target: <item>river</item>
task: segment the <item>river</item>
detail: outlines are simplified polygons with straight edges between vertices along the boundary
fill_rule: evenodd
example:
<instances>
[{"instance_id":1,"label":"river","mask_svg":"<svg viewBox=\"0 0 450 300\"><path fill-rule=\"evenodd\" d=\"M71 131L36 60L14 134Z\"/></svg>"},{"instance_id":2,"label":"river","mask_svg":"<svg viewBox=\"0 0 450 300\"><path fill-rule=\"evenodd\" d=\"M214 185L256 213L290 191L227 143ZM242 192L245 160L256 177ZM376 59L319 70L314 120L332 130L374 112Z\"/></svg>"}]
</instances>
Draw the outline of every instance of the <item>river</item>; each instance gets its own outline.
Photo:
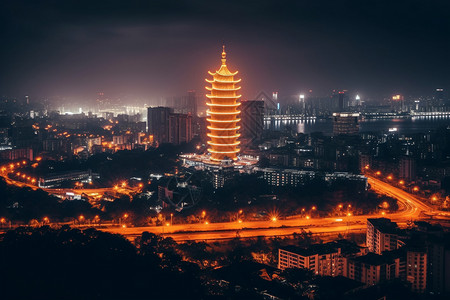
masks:
<instances>
[{"instance_id":1,"label":"river","mask_svg":"<svg viewBox=\"0 0 450 300\"><path fill-rule=\"evenodd\" d=\"M450 116L428 116L426 117L418 117L391 119L370 119L360 120L359 127L359 132L387 132L393 129L400 134L405 134L424 133L442 126L450 126ZM331 135L333 128L332 119L314 119L310 120L285 120L265 121L265 129L278 131L289 127L295 130L299 133L303 133L308 134L314 132L322 132L326 135Z\"/></svg>"}]
</instances>

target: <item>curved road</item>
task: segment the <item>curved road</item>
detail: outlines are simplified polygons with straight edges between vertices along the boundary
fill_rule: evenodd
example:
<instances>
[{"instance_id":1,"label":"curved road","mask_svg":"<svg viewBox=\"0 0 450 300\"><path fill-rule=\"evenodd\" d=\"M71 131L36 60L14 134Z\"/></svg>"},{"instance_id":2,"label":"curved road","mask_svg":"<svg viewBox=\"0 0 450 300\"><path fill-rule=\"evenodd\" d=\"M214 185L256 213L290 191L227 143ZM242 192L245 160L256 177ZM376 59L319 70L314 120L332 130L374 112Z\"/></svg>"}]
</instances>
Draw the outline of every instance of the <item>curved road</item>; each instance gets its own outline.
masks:
<instances>
[{"instance_id":1,"label":"curved road","mask_svg":"<svg viewBox=\"0 0 450 300\"><path fill-rule=\"evenodd\" d=\"M367 218L372 218L387 217L396 222L401 226L410 221L421 219L433 214L432 208L426 204L417 196L390 185L378 179L369 176L368 179L372 189L377 193L384 194L397 199L399 207L398 211L393 213L349 216L343 217L308 219L298 216L294 216L288 219L274 221L250 221L241 223L235 222L203 224L179 224L171 226L157 226L126 228L110 228L102 230L131 237L140 235L143 231L147 231L172 237L177 241L196 240L207 240L228 239L236 237L238 235L242 237L271 236L277 236L290 235L295 232L299 232L302 230L308 230L315 234L332 234L352 232L364 232L366 229Z\"/></svg>"},{"instance_id":2,"label":"curved road","mask_svg":"<svg viewBox=\"0 0 450 300\"><path fill-rule=\"evenodd\" d=\"M269 221L270 220L258 221L246 221L241 223L235 222L200 224L176 224L172 226L155 226L126 228L118 227L111 227L100 229L108 232L121 234L131 238L139 235L146 231L173 237L176 241L197 240L206 240L229 239L238 236L245 237L268 236L277 236L290 235L295 232L299 232L302 230L308 230L315 234L335 234L340 233L344 234L351 231L358 232L365 231L367 218L388 217L402 226L408 222L436 215L444 216L449 219L449 215L434 212L430 206L421 201L420 197L409 193L371 176L367 176L372 189L377 193L384 194L397 199L399 207L398 211L393 213L349 216L328 218L317 218L307 219L301 216L293 216L283 220ZM28 184L12 180L7 176L3 176L8 183L20 186L28 186L34 189L39 188ZM104 189L95 189L77 190L78 192L82 191L87 193L92 192L112 192L113 188L106 188ZM70 190L58 189L50 190L44 189L51 193L64 193ZM117 192L126 193L131 191L124 189L115 190Z\"/></svg>"}]
</instances>

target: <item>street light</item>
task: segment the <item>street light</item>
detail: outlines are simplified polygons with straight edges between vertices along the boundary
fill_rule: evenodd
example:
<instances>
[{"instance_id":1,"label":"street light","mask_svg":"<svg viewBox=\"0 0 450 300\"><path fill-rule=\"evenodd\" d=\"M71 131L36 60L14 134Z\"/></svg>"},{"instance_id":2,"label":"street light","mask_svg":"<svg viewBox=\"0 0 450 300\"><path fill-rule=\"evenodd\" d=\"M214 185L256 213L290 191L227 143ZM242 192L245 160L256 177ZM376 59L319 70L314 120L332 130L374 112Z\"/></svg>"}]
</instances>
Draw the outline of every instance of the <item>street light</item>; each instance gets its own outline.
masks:
<instances>
[{"instance_id":1,"label":"street light","mask_svg":"<svg viewBox=\"0 0 450 300\"><path fill-rule=\"evenodd\" d=\"M170 223L172 227L173 223L173 213L170 214L171 219Z\"/></svg>"}]
</instances>

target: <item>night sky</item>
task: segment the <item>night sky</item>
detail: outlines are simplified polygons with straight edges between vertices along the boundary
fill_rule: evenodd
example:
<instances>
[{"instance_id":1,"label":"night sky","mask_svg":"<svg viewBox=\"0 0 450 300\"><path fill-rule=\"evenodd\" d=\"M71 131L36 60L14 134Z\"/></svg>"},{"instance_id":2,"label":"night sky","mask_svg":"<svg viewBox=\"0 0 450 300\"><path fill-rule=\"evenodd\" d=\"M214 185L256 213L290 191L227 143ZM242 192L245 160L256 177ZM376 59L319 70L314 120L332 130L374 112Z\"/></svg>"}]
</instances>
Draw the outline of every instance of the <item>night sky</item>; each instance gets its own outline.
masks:
<instances>
[{"instance_id":1,"label":"night sky","mask_svg":"<svg viewBox=\"0 0 450 300\"><path fill-rule=\"evenodd\" d=\"M203 94L207 71L219 68L222 44L226 45L230 70L240 70L244 97L251 99L261 90L270 92L277 90L282 95L291 95L312 89L316 95L324 95L335 89L347 89L371 97L398 92L409 94L432 94L436 87L450 88L450 1L385 0L371 1L281 1L258 0L252 1L185 1L169 0L153 1L81 0L71 1L2 0L0 4L0 95L19 96L27 94L37 97L68 96L90 99L100 90L111 96L127 96L147 99L184 94L188 89L195 89Z\"/></svg>"}]
</instances>

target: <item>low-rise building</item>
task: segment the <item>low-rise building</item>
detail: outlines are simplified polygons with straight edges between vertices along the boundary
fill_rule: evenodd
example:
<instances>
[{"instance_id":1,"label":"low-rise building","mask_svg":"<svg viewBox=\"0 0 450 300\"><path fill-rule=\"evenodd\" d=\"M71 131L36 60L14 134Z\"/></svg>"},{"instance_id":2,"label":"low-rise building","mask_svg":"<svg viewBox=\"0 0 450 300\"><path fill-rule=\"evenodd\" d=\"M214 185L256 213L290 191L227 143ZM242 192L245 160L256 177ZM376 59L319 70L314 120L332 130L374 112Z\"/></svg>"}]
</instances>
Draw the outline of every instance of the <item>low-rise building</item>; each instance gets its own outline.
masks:
<instances>
[{"instance_id":1,"label":"low-rise building","mask_svg":"<svg viewBox=\"0 0 450 300\"><path fill-rule=\"evenodd\" d=\"M386 280L390 280L395 278L399 278L400 275L399 270L399 260L397 261L389 257L380 255L373 253L369 253L369 254L362 256L351 258L348 261L348 273L343 275L344 276L362 283L366 285L375 285Z\"/></svg>"},{"instance_id":2,"label":"low-rise building","mask_svg":"<svg viewBox=\"0 0 450 300\"><path fill-rule=\"evenodd\" d=\"M343 275L346 268L345 263L347 261L343 258L365 253L365 249L345 240L336 241L324 244L318 244L308 247L307 249L294 246L287 246L279 249L278 268L282 270L289 268L304 268L312 271L314 274L324 276L334 276Z\"/></svg>"}]
</instances>

